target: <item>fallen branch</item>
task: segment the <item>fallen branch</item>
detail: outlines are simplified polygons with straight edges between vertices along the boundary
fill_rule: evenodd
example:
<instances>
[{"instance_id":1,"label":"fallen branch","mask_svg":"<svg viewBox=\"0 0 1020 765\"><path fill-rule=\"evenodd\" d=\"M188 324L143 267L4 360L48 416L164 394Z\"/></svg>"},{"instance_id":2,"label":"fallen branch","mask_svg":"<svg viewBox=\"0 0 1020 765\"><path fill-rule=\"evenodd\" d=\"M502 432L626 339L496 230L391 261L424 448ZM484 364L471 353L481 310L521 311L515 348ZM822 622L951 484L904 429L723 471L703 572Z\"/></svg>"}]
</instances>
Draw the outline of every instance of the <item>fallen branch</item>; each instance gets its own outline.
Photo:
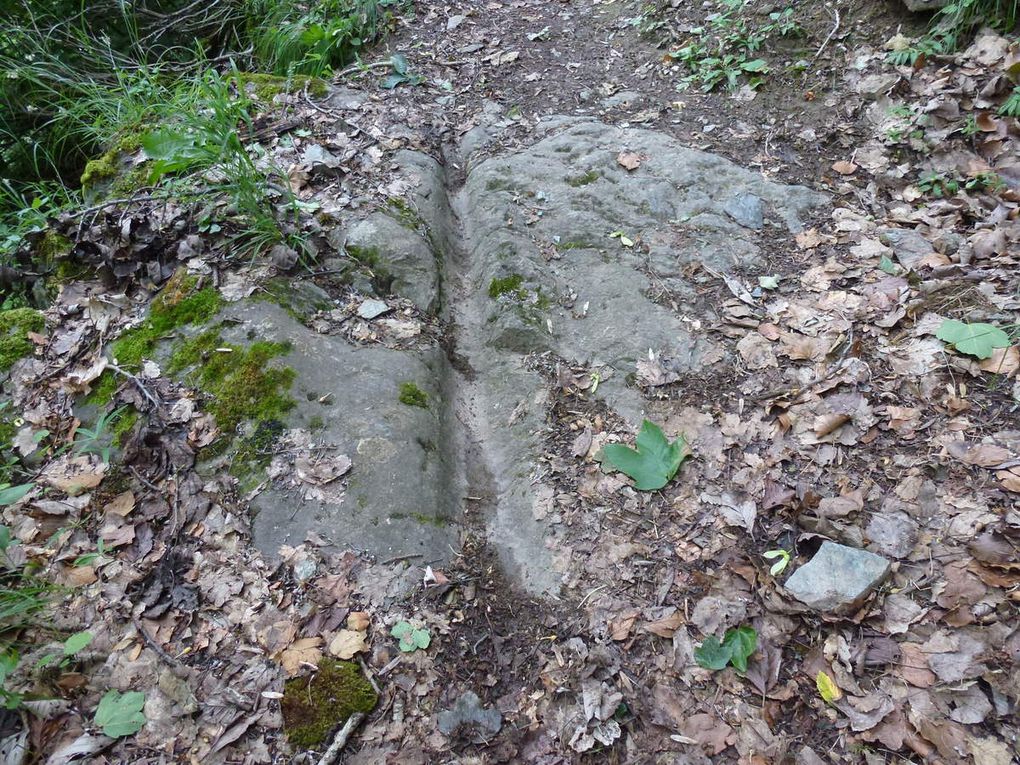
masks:
<instances>
[{"instance_id":1,"label":"fallen branch","mask_svg":"<svg viewBox=\"0 0 1020 765\"><path fill-rule=\"evenodd\" d=\"M364 720L368 716L364 713L355 712L348 719L342 728L338 731L329 747L319 760L318 765L334 765L351 735ZM362 669L371 684L377 695L381 695L379 687L365 664L361 661Z\"/></svg>"},{"instance_id":2,"label":"fallen branch","mask_svg":"<svg viewBox=\"0 0 1020 765\"><path fill-rule=\"evenodd\" d=\"M838 8L834 10L830 10L827 5L825 10L829 10L834 16L835 24L813 57L813 61L818 59L829 43L840 28L841 20Z\"/></svg>"}]
</instances>

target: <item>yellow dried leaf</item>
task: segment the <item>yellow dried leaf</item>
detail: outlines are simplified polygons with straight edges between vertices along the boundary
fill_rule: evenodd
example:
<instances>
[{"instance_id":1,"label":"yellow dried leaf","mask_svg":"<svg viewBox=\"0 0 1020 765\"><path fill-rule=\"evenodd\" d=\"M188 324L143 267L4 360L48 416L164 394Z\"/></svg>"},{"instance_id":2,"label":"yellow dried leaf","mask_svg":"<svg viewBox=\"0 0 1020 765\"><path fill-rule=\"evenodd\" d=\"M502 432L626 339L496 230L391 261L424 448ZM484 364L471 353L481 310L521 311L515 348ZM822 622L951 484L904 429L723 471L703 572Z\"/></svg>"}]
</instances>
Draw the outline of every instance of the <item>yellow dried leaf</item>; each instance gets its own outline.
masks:
<instances>
[{"instance_id":1,"label":"yellow dried leaf","mask_svg":"<svg viewBox=\"0 0 1020 765\"><path fill-rule=\"evenodd\" d=\"M816 685L821 698L828 703L832 703L842 698L843 692L829 675L823 671L819 671L816 677Z\"/></svg>"}]
</instances>

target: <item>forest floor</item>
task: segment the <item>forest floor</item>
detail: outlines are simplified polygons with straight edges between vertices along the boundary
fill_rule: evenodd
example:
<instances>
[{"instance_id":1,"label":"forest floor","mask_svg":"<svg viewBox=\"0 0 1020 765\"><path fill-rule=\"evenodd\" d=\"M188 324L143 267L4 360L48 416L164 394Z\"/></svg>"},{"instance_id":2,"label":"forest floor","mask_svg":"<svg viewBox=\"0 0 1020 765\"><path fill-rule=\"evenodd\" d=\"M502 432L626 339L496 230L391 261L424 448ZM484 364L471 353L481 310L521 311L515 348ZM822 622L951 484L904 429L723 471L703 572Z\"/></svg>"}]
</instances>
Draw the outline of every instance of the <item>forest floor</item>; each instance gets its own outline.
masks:
<instances>
[{"instance_id":1,"label":"forest floor","mask_svg":"<svg viewBox=\"0 0 1020 765\"><path fill-rule=\"evenodd\" d=\"M304 226L319 260L306 269L277 248L270 258L242 259L184 203L140 199L61 220L78 258L120 279L68 281L7 385L19 415L13 447L36 467L37 487L5 510L8 561L55 585L59 609L25 629L36 645L8 674L30 699L3 720L6 762L265 763L328 761L351 763L964 763L1006 765L1017 760L1020 687L1020 168L1017 120L998 114L1020 62L1017 44L985 29L959 55L897 67L887 55L925 27L896 2L797 3L751 11L737 37L786 20L722 67L734 89L677 88L693 72L713 76L708 53L675 53L704 42L711 2L650 10L620 0L493 0L422 5L377 51L378 65L335 82L325 96L277 94L259 116L259 141L315 213ZM431 474L432 445L387 479L441 508L424 482L449 478L459 492L455 519L420 511L430 550L383 554L345 513L382 437L340 443L373 403L370 379L337 364L349 347L386 351L385 369L433 370L432 351L451 367L421 401L449 400L430 436L448 455ZM301 375L327 375L339 391L324 430L301 402L278 406L279 430L238 441L265 459L255 482L206 449L219 441L233 388L265 385L278 355L295 368L293 392L323 393ZM404 271L368 246L369 279L344 278L359 220L394 209L441 262ZM604 460L603 446L631 442L645 416L690 453L662 490L642 491ZM296 744L295 696L308 696L330 657L357 662L379 693L337 738L335 717L369 691L342 676L311 715L328 710L316 743ZM81 401L107 374L117 381L112 403L137 411L111 448L41 451L40 443L79 443L97 416ZM104 736L94 713L107 690L144 693L144 724L134 736ZM644 286L612 332L584 334L615 284L598 269L619 264ZM151 314L176 317L149 341L138 368L118 366L110 343ZM653 212L663 178L690 179L660 194L678 210L701 193L714 217L702 226ZM312 290L276 309L244 308L283 276ZM754 190L766 221L713 195L727 184ZM88 631L89 645L38 670L70 634ZM530 290L531 268L585 289ZM220 382L167 370L216 365L230 354ZM405 82L381 90L394 53L406 56ZM823 541L838 542L847 555L820 573ZM598 342L624 343L632 335L633 355L601 358ZM843 599L833 593L876 564L882 571ZM590 159L592 175L558 176L557 144L574 171ZM386 432L424 392L404 389ZM533 518L500 516L524 491ZM214 315L227 318L214 338L190 333ZM257 526L276 511L304 526ZM505 245L521 277L492 256ZM713 170L691 175L671 165L690 161ZM172 333L186 339L171 352L155 350ZM575 251L566 237L598 223ZM533 308L542 322L511 323ZM534 527L538 543L512 545ZM751 634L753 651L729 650Z\"/></svg>"}]
</instances>

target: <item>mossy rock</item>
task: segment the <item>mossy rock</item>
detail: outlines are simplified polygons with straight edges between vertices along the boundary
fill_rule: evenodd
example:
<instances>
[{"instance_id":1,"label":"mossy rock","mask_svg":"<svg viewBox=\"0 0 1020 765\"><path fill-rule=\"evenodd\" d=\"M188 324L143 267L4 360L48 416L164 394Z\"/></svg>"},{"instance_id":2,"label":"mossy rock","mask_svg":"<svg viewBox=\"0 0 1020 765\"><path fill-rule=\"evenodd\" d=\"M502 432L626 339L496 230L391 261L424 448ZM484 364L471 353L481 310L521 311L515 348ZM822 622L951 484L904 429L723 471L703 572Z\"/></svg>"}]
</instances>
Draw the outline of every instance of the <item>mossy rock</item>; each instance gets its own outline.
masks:
<instances>
[{"instance_id":1,"label":"mossy rock","mask_svg":"<svg viewBox=\"0 0 1020 765\"><path fill-rule=\"evenodd\" d=\"M104 194L125 195L144 187L148 184L148 172L143 163L131 167L128 156L138 152L141 147L141 136L144 130L141 126L123 136L101 155L87 162L80 179L82 189L87 198L98 198Z\"/></svg>"},{"instance_id":2,"label":"mossy rock","mask_svg":"<svg viewBox=\"0 0 1020 765\"><path fill-rule=\"evenodd\" d=\"M258 423L281 419L296 403L287 393L295 378L294 369L269 366L270 359L290 353L290 344L259 341L246 347L224 343L218 329L212 329L180 343L174 349L168 368L171 373L190 370L184 378L210 397L209 409L216 419L217 425L226 433L233 433L241 422L250 421Z\"/></svg>"},{"instance_id":3,"label":"mossy rock","mask_svg":"<svg viewBox=\"0 0 1020 765\"><path fill-rule=\"evenodd\" d=\"M40 333L44 328L45 324L42 312L29 308L17 308L0 312L0 371L5 371L10 369L16 361L31 354L34 346L28 336L30 332Z\"/></svg>"},{"instance_id":4,"label":"mossy rock","mask_svg":"<svg viewBox=\"0 0 1020 765\"><path fill-rule=\"evenodd\" d=\"M399 400L402 404L423 408L427 408L428 404L428 395L413 382L405 382L400 385Z\"/></svg>"},{"instance_id":5,"label":"mossy rock","mask_svg":"<svg viewBox=\"0 0 1020 765\"><path fill-rule=\"evenodd\" d=\"M522 301L527 299L528 295L528 291L523 286L524 279L522 275L516 273L503 277L497 277L492 279L489 285L488 292L489 297L493 299L498 299L504 297L509 297L515 300Z\"/></svg>"},{"instance_id":6,"label":"mossy rock","mask_svg":"<svg viewBox=\"0 0 1020 765\"><path fill-rule=\"evenodd\" d=\"M223 301L216 289L211 287L199 289L199 278L188 274L181 268L166 284L153 301L148 318L138 326L123 332L110 346L111 355L120 366L132 369L140 367L142 360L154 356L159 342L174 331L184 326L205 324L219 312ZM100 407L109 404L120 382L111 371L107 371L94 383L85 403Z\"/></svg>"},{"instance_id":7,"label":"mossy rock","mask_svg":"<svg viewBox=\"0 0 1020 765\"><path fill-rule=\"evenodd\" d=\"M370 682L365 678L357 664L324 658L319 662L317 673L310 677L293 678L286 682L281 707L286 733L291 744L302 749L318 748L325 743L329 734L355 713L367 714L375 707L378 698Z\"/></svg>"},{"instance_id":8,"label":"mossy rock","mask_svg":"<svg viewBox=\"0 0 1020 765\"><path fill-rule=\"evenodd\" d=\"M272 102L277 95L303 93L306 89L311 97L322 98L328 94L329 90L328 84L322 79L305 75L295 75L288 77L259 73L238 72L236 76L237 83L244 92L254 96L258 100L264 102Z\"/></svg>"}]
</instances>

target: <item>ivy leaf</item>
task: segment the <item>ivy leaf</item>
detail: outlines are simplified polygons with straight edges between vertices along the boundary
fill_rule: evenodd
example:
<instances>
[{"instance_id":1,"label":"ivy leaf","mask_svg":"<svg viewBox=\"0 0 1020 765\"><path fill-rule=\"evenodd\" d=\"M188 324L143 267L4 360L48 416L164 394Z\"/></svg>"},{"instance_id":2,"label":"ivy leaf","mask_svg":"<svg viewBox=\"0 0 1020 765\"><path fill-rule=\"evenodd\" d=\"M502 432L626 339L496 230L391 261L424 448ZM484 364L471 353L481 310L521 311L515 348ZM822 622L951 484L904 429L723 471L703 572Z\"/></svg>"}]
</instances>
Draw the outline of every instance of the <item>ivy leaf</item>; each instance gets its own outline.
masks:
<instances>
[{"instance_id":1,"label":"ivy leaf","mask_svg":"<svg viewBox=\"0 0 1020 765\"><path fill-rule=\"evenodd\" d=\"M94 720L95 724L101 728L104 734L112 738L116 738L132 735L140 730L147 721L143 709L145 701L144 694L136 691L121 693L115 690L109 690L102 698L96 711Z\"/></svg>"},{"instance_id":2,"label":"ivy leaf","mask_svg":"<svg viewBox=\"0 0 1020 765\"><path fill-rule=\"evenodd\" d=\"M958 352L982 359L990 358L995 348L1007 348L1010 344L1010 339L1007 333L991 324L983 323L966 323L954 320L945 320L936 332L936 337L941 340L954 346Z\"/></svg>"},{"instance_id":3,"label":"ivy leaf","mask_svg":"<svg viewBox=\"0 0 1020 765\"><path fill-rule=\"evenodd\" d=\"M724 669L728 664L732 655L732 649L724 645L714 636L708 636L701 645L694 649L694 657L699 666L716 671Z\"/></svg>"},{"instance_id":4,"label":"ivy leaf","mask_svg":"<svg viewBox=\"0 0 1020 765\"><path fill-rule=\"evenodd\" d=\"M398 646L401 651L410 653L420 649L424 650L430 645L431 639L430 634L426 628L416 629L407 621L399 621L391 630L391 635L399 640Z\"/></svg>"},{"instance_id":5,"label":"ivy leaf","mask_svg":"<svg viewBox=\"0 0 1020 765\"><path fill-rule=\"evenodd\" d=\"M816 686L821 697L826 703L832 703L839 700L843 695L842 691L831 677L825 671L819 671L816 677Z\"/></svg>"},{"instance_id":6,"label":"ivy leaf","mask_svg":"<svg viewBox=\"0 0 1020 765\"><path fill-rule=\"evenodd\" d=\"M604 447L603 451L605 462L635 480L635 488L645 491L661 489L674 477L683 461L689 454L686 443L682 436L672 443L667 440L661 428L645 419L636 440L636 450L621 444L611 444Z\"/></svg>"},{"instance_id":7,"label":"ivy leaf","mask_svg":"<svg viewBox=\"0 0 1020 765\"><path fill-rule=\"evenodd\" d=\"M731 654L730 663L742 674L746 672L748 659L757 648L757 632L751 627L743 626L736 629L727 630L722 644L724 648L728 647Z\"/></svg>"}]
</instances>

